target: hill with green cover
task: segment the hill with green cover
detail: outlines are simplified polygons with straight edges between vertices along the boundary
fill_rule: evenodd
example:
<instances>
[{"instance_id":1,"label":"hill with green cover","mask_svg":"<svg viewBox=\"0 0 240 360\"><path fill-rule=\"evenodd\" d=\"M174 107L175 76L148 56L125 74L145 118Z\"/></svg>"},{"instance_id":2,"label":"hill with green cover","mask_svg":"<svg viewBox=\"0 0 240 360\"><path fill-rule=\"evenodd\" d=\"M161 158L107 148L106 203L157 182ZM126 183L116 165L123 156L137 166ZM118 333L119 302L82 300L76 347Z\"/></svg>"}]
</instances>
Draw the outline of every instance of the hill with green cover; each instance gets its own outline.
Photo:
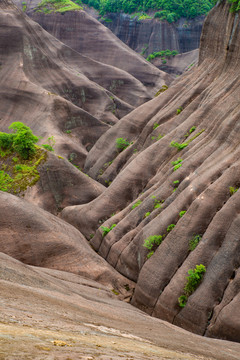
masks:
<instances>
[{"instance_id":1,"label":"hill with green cover","mask_svg":"<svg viewBox=\"0 0 240 360\"><path fill-rule=\"evenodd\" d=\"M103 15L107 13L114 13L123 11L124 13L145 12L149 10L153 10L157 11L154 16L162 20L166 20L169 22L173 22L177 20L181 17L185 17L189 19L194 18L198 16L207 14L211 9L214 5L214 0L129 0L82 0L82 2L91 6L100 11L100 14ZM76 3L81 3L81 0L77 0Z\"/></svg>"}]
</instances>

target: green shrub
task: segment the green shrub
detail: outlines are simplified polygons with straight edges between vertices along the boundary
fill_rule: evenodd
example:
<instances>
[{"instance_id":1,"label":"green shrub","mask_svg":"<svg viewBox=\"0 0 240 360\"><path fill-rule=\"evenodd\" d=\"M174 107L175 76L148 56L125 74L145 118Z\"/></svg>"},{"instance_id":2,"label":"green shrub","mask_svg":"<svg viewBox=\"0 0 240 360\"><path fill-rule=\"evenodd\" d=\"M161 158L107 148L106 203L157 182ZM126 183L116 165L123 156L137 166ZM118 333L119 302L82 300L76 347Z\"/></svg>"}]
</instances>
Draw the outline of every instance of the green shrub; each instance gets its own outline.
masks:
<instances>
[{"instance_id":1,"label":"green shrub","mask_svg":"<svg viewBox=\"0 0 240 360\"><path fill-rule=\"evenodd\" d=\"M139 200L134 204L133 204L131 208L132 210L139 206L142 202L143 201Z\"/></svg>"},{"instance_id":2,"label":"green shrub","mask_svg":"<svg viewBox=\"0 0 240 360\"><path fill-rule=\"evenodd\" d=\"M155 195L151 196L152 199L154 199L154 209L161 208L161 206L164 202L164 200L159 200L155 197L157 196L153 196Z\"/></svg>"},{"instance_id":3,"label":"green shrub","mask_svg":"<svg viewBox=\"0 0 240 360\"><path fill-rule=\"evenodd\" d=\"M186 305L188 298L197 288L201 282L205 272L206 272L206 269L204 265L200 264L201 265L196 265L195 269L192 269L188 270L187 282L184 288L184 294L182 295L178 298L178 302L180 307L184 307Z\"/></svg>"},{"instance_id":4,"label":"green shrub","mask_svg":"<svg viewBox=\"0 0 240 360\"><path fill-rule=\"evenodd\" d=\"M173 229L175 229L173 228L177 225L173 224L170 224L167 228L167 232L169 232Z\"/></svg>"},{"instance_id":5,"label":"green shrub","mask_svg":"<svg viewBox=\"0 0 240 360\"><path fill-rule=\"evenodd\" d=\"M148 217L151 213L150 212L146 212L144 216L144 218Z\"/></svg>"},{"instance_id":6,"label":"green shrub","mask_svg":"<svg viewBox=\"0 0 240 360\"><path fill-rule=\"evenodd\" d=\"M171 162L171 163L173 166L173 171L175 171L182 166L181 162L184 161L180 158L179 158L176 160Z\"/></svg>"},{"instance_id":7,"label":"green shrub","mask_svg":"<svg viewBox=\"0 0 240 360\"><path fill-rule=\"evenodd\" d=\"M37 136L33 135L32 130L27 126L20 122L13 122L9 127L9 129L13 131L14 134L9 134L13 136L12 137L11 139L12 143L11 148L12 146L13 151L15 151L24 159L30 159L28 158L36 153L36 149L35 144L38 140Z\"/></svg>"},{"instance_id":8,"label":"green shrub","mask_svg":"<svg viewBox=\"0 0 240 360\"><path fill-rule=\"evenodd\" d=\"M228 0L228 2L232 4L230 9L230 13L231 12L235 13L240 10L240 0ZM216 3L216 0L215 1Z\"/></svg>"},{"instance_id":9,"label":"green shrub","mask_svg":"<svg viewBox=\"0 0 240 360\"><path fill-rule=\"evenodd\" d=\"M154 253L154 251L150 251L147 255L147 259L149 259Z\"/></svg>"},{"instance_id":10,"label":"green shrub","mask_svg":"<svg viewBox=\"0 0 240 360\"><path fill-rule=\"evenodd\" d=\"M52 152L54 151L53 145L54 146L56 141L55 140L54 136L50 136L52 137L48 137L47 142L48 140L48 144L42 144L42 147L49 151L53 151Z\"/></svg>"},{"instance_id":11,"label":"green shrub","mask_svg":"<svg viewBox=\"0 0 240 360\"><path fill-rule=\"evenodd\" d=\"M128 1L122 0L115 1L111 0L82 0L83 3L88 4L88 6L92 6L100 12L100 15L104 15L110 13L117 13L122 12L132 14L131 18L140 17L146 18L145 14L149 9L157 11L153 17L158 18L161 20L165 20L171 23L177 20L181 17L191 18L195 18L196 16L203 15L207 14L214 5L214 0L191 0L189 3L189 0L181 0L181 4L178 0L153 0L155 1L132 0ZM76 0L74 1L81 5L80 0Z\"/></svg>"},{"instance_id":12,"label":"green shrub","mask_svg":"<svg viewBox=\"0 0 240 360\"><path fill-rule=\"evenodd\" d=\"M117 138L116 141L116 146L117 148L120 152L127 148L130 144L126 139L121 138Z\"/></svg>"},{"instance_id":13,"label":"green shrub","mask_svg":"<svg viewBox=\"0 0 240 360\"><path fill-rule=\"evenodd\" d=\"M147 248L148 250L152 250L153 246L155 245L159 246L161 243L163 239L162 235L151 235L153 236L149 236L146 240L145 238L143 246Z\"/></svg>"},{"instance_id":14,"label":"green shrub","mask_svg":"<svg viewBox=\"0 0 240 360\"><path fill-rule=\"evenodd\" d=\"M238 191L238 188L235 188L231 186L229 188L230 196L231 196L236 192Z\"/></svg>"},{"instance_id":15,"label":"green shrub","mask_svg":"<svg viewBox=\"0 0 240 360\"><path fill-rule=\"evenodd\" d=\"M51 145L47 144L42 144L42 147L47 150L50 151L54 151L53 147Z\"/></svg>"},{"instance_id":16,"label":"green shrub","mask_svg":"<svg viewBox=\"0 0 240 360\"><path fill-rule=\"evenodd\" d=\"M182 216L187 212L185 211L181 211L179 214L180 217L184 217Z\"/></svg>"},{"instance_id":17,"label":"green shrub","mask_svg":"<svg viewBox=\"0 0 240 360\"><path fill-rule=\"evenodd\" d=\"M157 123L154 123L153 127L153 131L154 130L159 126L161 125Z\"/></svg>"},{"instance_id":18,"label":"green shrub","mask_svg":"<svg viewBox=\"0 0 240 360\"><path fill-rule=\"evenodd\" d=\"M3 150L7 150L12 148L13 144L14 134L11 134L0 132L0 146Z\"/></svg>"},{"instance_id":19,"label":"green shrub","mask_svg":"<svg viewBox=\"0 0 240 360\"><path fill-rule=\"evenodd\" d=\"M181 307L185 307L186 303L187 303L187 299L188 299L186 295L181 295L178 299L179 306Z\"/></svg>"},{"instance_id":20,"label":"green shrub","mask_svg":"<svg viewBox=\"0 0 240 360\"><path fill-rule=\"evenodd\" d=\"M105 237L115 226L116 228L116 224L112 224L110 228L103 226L99 227L103 230L102 234L102 237Z\"/></svg>"},{"instance_id":21,"label":"green shrub","mask_svg":"<svg viewBox=\"0 0 240 360\"><path fill-rule=\"evenodd\" d=\"M189 242L189 250L192 251L196 248L199 242L201 241L202 237L201 235L195 235Z\"/></svg>"},{"instance_id":22,"label":"green shrub","mask_svg":"<svg viewBox=\"0 0 240 360\"><path fill-rule=\"evenodd\" d=\"M196 130L196 126L193 126L193 127L189 129L189 130L185 135L185 137L187 137L193 132Z\"/></svg>"},{"instance_id":23,"label":"green shrub","mask_svg":"<svg viewBox=\"0 0 240 360\"><path fill-rule=\"evenodd\" d=\"M181 107L179 108L178 108L176 112L178 116L183 110L183 108Z\"/></svg>"},{"instance_id":24,"label":"green shrub","mask_svg":"<svg viewBox=\"0 0 240 360\"><path fill-rule=\"evenodd\" d=\"M173 141L170 143L170 144L171 147L175 147L179 150L181 150L185 148L188 144L187 143L183 143L181 144L177 142Z\"/></svg>"},{"instance_id":25,"label":"green shrub","mask_svg":"<svg viewBox=\"0 0 240 360\"><path fill-rule=\"evenodd\" d=\"M148 61L150 61L156 58L156 57L160 57L162 61L162 63L166 63L167 61L166 62L166 57L170 57L173 56L173 57L178 54L178 51L175 50L171 51L167 49L168 50L164 50L156 52L149 54L147 58L145 59Z\"/></svg>"},{"instance_id":26,"label":"green shrub","mask_svg":"<svg viewBox=\"0 0 240 360\"><path fill-rule=\"evenodd\" d=\"M190 296L196 289L199 285L206 271L206 269L204 265L200 264L201 265L196 265L195 269L192 269L188 270L188 274L189 274L187 278L187 282L184 288L184 292L186 296Z\"/></svg>"}]
</instances>

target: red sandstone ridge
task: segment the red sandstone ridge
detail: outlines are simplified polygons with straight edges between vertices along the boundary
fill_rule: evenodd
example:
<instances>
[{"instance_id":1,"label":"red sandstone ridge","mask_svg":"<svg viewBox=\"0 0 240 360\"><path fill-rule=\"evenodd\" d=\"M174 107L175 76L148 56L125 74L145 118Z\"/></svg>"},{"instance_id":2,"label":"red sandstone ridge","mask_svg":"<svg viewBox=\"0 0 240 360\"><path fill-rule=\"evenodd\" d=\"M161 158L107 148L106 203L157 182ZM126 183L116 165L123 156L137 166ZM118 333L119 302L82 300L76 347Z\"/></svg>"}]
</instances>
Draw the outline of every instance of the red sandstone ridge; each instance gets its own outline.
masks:
<instances>
[{"instance_id":1,"label":"red sandstone ridge","mask_svg":"<svg viewBox=\"0 0 240 360\"><path fill-rule=\"evenodd\" d=\"M155 72L150 91L145 85L132 75L121 69L96 61L78 53L57 40L25 15L10 2L1 0L0 22L1 26L0 47L0 79L1 87L0 108L1 128L4 132L10 123L17 120L30 125L35 134L43 136L43 143L50 136L54 136L56 140L56 151L65 157L75 152L76 163L82 167L89 150L100 136L121 117L145 101L165 83L164 78L169 79L168 75L153 68ZM70 137L65 132L70 130L72 132ZM121 59L123 55L119 52L117 57ZM124 44L125 55L127 55L127 48ZM150 65L143 61L147 69Z\"/></svg>"},{"instance_id":2,"label":"red sandstone ridge","mask_svg":"<svg viewBox=\"0 0 240 360\"><path fill-rule=\"evenodd\" d=\"M230 6L226 0L218 4L211 12L205 22L201 42L199 66L180 78L166 91L162 88L159 96L135 109L126 99L134 99L137 93L147 94L135 77L131 78L131 94L124 90L118 97L103 86L105 81L115 76L125 76L126 72L83 56L58 41L20 12L10 1L2 0L0 4L0 57L1 95L0 100L1 130L5 131L11 122L17 120L27 123L37 135L56 136L56 151L67 157L74 153L92 179L88 178L59 156L51 155L39 166L40 180L24 195L28 201L0 191L0 253L1 295L4 299L0 327L15 340L14 329L4 328L5 322L9 325L13 313L19 328L24 324L52 330L39 346L55 337L57 332L70 341L80 342L80 338L74 338L74 333L91 328L86 334L95 335L94 331L103 324L114 330L119 329L145 338L142 355L134 357L141 360L165 357L176 359L197 359L201 356L216 359L239 359L239 345L199 337L184 330L189 330L197 334L240 342L240 257L240 190L239 100L240 90L240 22L238 16L229 12ZM184 292L188 271L201 264L207 269L200 284L187 298L185 307L180 307L178 299ZM154 235L163 237L161 244L153 247L153 254L143 244L147 238ZM155 344L196 355L174 354L170 355L150 346ZM129 141L129 146L121 152L116 149L116 140L119 136ZM114 293L135 306L111 301ZM190 250L190 242L198 236L199 243ZM117 109L124 117L118 121L113 111ZM104 344L108 350L109 344L96 342L95 350ZM118 108L110 109L113 96ZM63 208L61 218L53 216ZM144 342L138 338L136 349ZM119 350L116 358L123 357ZM71 136L64 131L72 130ZM109 121L117 124L110 127ZM174 325L182 327L176 331ZM65 352L62 357L70 355Z\"/></svg>"},{"instance_id":3,"label":"red sandstone ridge","mask_svg":"<svg viewBox=\"0 0 240 360\"><path fill-rule=\"evenodd\" d=\"M101 80L105 82L105 88L126 101L135 107L152 98L164 82L170 83L172 80L171 76L155 68L152 64L148 62L141 56L131 49L121 41L108 29L98 21L84 11L69 11L62 13L53 12L49 14L36 11L36 5L42 1L38 0L34 4L34 10L27 11L28 15L52 35L67 45L81 54L104 64L110 65L116 68L128 73L129 77L133 77L141 88L142 94L135 94L132 90L132 85L127 79L114 77L111 82L106 83L106 73ZM19 7L22 8L22 2L18 0L14 0ZM123 91L126 99L121 97L120 93L123 97ZM29 4L31 8L33 4Z\"/></svg>"},{"instance_id":4,"label":"red sandstone ridge","mask_svg":"<svg viewBox=\"0 0 240 360\"><path fill-rule=\"evenodd\" d=\"M239 212L240 191L236 191L240 186L239 157L240 109L239 105L240 91L240 23L238 15L229 12L230 6L227 1L222 1L210 13L205 22L201 40L199 66L183 76L155 99L134 110L103 135L89 153L84 168L93 178L112 183L101 195L89 204L65 208L62 213L63 218L78 228L88 237L90 233L96 232L91 244L118 272L138 283L131 303L148 313L199 334L240 341L240 287L239 279L240 223ZM184 309L179 306L178 299L184 292L188 270L202 263L207 269L202 282L189 298ZM165 235L163 241L151 257L147 259L148 250L142 245L150 235ZM116 150L116 140L119 136L133 143L120 153ZM103 239L99 221L109 228L113 224L117 224ZM198 234L202 240L192 252L189 248L189 243ZM170 146L171 142L185 145L179 148ZM176 225L170 233L167 228L172 224ZM179 215L182 211L186 212L183 216ZM174 160L178 166L174 169Z\"/></svg>"}]
</instances>

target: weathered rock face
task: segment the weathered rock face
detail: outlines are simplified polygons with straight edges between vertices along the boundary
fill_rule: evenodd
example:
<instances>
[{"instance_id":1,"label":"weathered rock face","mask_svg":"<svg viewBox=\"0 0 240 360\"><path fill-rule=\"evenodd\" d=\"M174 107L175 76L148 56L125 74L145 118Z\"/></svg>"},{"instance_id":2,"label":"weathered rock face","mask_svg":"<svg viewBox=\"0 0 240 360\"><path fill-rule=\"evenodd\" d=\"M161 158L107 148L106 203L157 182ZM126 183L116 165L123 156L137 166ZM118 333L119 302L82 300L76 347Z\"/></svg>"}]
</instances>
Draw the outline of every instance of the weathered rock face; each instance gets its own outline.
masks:
<instances>
[{"instance_id":1,"label":"weathered rock face","mask_svg":"<svg viewBox=\"0 0 240 360\"><path fill-rule=\"evenodd\" d=\"M59 213L64 207L77 204L84 204L89 202L101 194L105 188L105 187L88 176L75 167L68 161L60 156L56 156L48 152L46 160L38 168L40 179L34 186L29 187L26 192L21 192L20 196L24 195L24 199L53 214Z\"/></svg>"},{"instance_id":2,"label":"weathered rock face","mask_svg":"<svg viewBox=\"0 0 240 360\"><path fill-rule=\"evenodd\" d=\"M180 53L184 53L199 48L201 34L204 17L197 17L199 18L189 20L182 18L177 22L171 24L166 21L160 21L156 19L137 20L137 18L131 18L131 15L120 13L118 14L109 14L107 17L113 21L103 22L117 37L138 53L143 53L147 55L156 51L164 50L168 49L172 50L176 50Z\"/></svg>"},{"instance_id":3,"label":"weathered rock face","mask_svg":"<svg viewBox=\"0 0 240 360\"><path fill-rule=\"evenodd\" d=\"M96 254L79 231L70 225L45 211L29 203L10 194L0 192L0 205L1 209L0 214L0 248L2 252L26 264L49 268L52 269L61 270L81 275L90 279L95 280L117 291L123 295L130 296L131 292L126 290L124 285L128 284L131 289L133 284L121 275L109 265L106 261Z\"/></svg>"},{"instance_id":4,"label":"weathered rock face","mask_svg":"<svg viewBox=\"0 0 240 360\"><path fill-rule=\"evenodd\" d=\"M129 359L129 355L136 360L157 360L165 358L172 360L207 360L211 359L220 360L235 360L239 358L240 345L235 343L198 337L172 325L151 317L127 303L119 300L113 292L106 286L101 285L100 283L72 273L26 265L0 252L0 284L1 302L0 325L1 356L5 358L24 359L36 357L41 359L48 358L78 359L92 359L96 358L117 360L120 358Z\"/></svg>"},{"instance_id":5,"label":"weathered rock face","mask_svg":"<svg viewBox=\"0 0 240 360\"><path fill-rule=\"evenodd\" d=\"M1 130L6 131L8 126L14 121L21 121L30 126L35 134L43 137L42 143L46 143L46 139L50 136L54 136L56 140L56 152L68 158L72 152L76 154L76 163L82 167L88 151L102 134L121 117L150 98L164 82L162 77L170 78L151 65L153 70L151 81L147 87L135 77L123 70L91 59L78 53L54 38L10 3L2 0L0 16L0 61L1 65L0 70L0 108ZM149 64L139 57L142 65L148 73ZM124 44L125 56L129 52ZM71 131L70 137L65 131ZM123 54L118 53L119 60ZM137 53L134 58L138 59Z\"/></svg>"},{"instance_id":6,"label":"weathered rock face","mask_svg":"<svg viewBox=\"0 0 240 360\"><path fill-rule=\"evenodd\" d=\"M170 74L174 74L178 76L182 74L183 72L188 71L194 66L198 64L199 51L200 50L196 49L195 50L177 55L168 59L166 64L163 64L161 58L157 57L151 61L158 68Z\"/></svg>"},{"instance_id":7,"label":"weathered rock face","mask_svg":"<svg viewBox=\"0 0 240 360\"><path fill-rule=\"evenodd\" d=\"M131 303L148 313L199 334L240 341L239 271L240 265L239 253L240 249L240 190L236 191L240 186L240 148L239 144L240 122L240 21L238 15L229 12L230 4L223 0L210 13L205 22L201 42L199 67L185 74L166 91L153 100L133 111L102 136L88 155L85 168L91 176L112 183L97 199L86 205L67 207L62 212L62 217L86 234L96 232L90 244L120 273L138 283ZM184 292L188 271L201 264L207 268L202 282L189 297L185 307L179 307L178 299ZM148 250L142 245L149 236L162 234L164 239L151 257L147 259ZM133 143L119 154L116 148L116 140L119 136ZM98 222L104 222L104 226L116 225L103 239ZM190 250L189 243L197 234L201 240L195 250ZM172 141L185 145L178 148L170 146ZM176 225L171 231L166 231L170 224ZM179 215L182 211L186 212L183 217ZM139 199L139 205L133 207Z\"/></svg>"},{"instance_id":8,"label":"weathered rock face","mask_svg":"<svg viewBox=\"0 0 240 360\"><path fill-rule=\"evenodd\" d=\"M32 19L38 23L47 31L55 37L81 54L104 64L113 66L126 72L138 82L138 86L145 89L145 99L139 94L134 96L131 89L132 85L125 79L115 77L108 85L108 90L119 96L123 89L127 90L125 94L129 99L125 98L124 101L129 102L135 107L152 98L157 91L165 81L169 83L172 79L169 75L156 69L153 65L145 61L143 57L138 55L122 42L109 30L98 21L84 11L69 11L65 13L56 13L46 14L37 12L30 9L27 13ZM15 0L21 9L21 2ZM100 78L106 82L105 75ZM95 76L91 79L96 82ZM103 84L99 84L105 87Z\"/></svg>"}]
</instances>

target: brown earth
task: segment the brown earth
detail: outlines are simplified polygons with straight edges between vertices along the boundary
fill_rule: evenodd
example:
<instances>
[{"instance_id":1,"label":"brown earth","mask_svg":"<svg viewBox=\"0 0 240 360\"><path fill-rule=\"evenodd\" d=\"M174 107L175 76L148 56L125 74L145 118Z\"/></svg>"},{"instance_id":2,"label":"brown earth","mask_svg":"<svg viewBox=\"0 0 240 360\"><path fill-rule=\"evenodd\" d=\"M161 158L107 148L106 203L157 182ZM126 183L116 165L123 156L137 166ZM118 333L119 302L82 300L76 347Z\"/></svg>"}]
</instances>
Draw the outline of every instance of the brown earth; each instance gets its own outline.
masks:
<instances>
[{"instance_id":1,"label":"brown earth","mask_svg":"<svg viewBox=\"0 0 240 360\"><path fill-rule=\"evenodd\" d=\"M240 24L238 16L229 12L229 4L223 1L211 11L205 22L201 39L200 60L198 67L185 74L166 91L153 100L133 111L103 135L89 153L85 165L85 171L100 182L113 181L111 185L97 198L88 204L64 208L62 217L78 228L87 238L89 233L96 233L91 243L101 256L105 258L118 272L138 283L131 303L152 315L168 321L198 334L224 338L235 341L240 341L240 297L239 268L240 264L239 209L240 191L235 192L231 197L230 187L236 190L240 187L239 177L240 153L239 141L240 123L240 108L239 104L240 90ZM190 296L185 307L181 308L178 303L178 299L183 293L188 270L202 263L207 270L202 282L195 292ZM146 256L149 251L142 244L150 235L165 235L165 239L148 261ZM119 136L133 143L127 149L120 153L116 150L116 140ZM117 225L108 235L102 238L99 222L104 222L104 226ZM199 234L203 238L194 251L189 251L189 241ZM181 150L170 146L171 141L182 143L189 141L189 145ZM181 167L175 171L171 162L182 158ZM166 231L170 224L177 225L170 233ZM137 200L143 201L140 205L132 209ZM183 217L178 216L181 211L187 211ZM106 170L104 164L112 161ZM190 134L191 127L196 127L195 131Z\"/></svg>"},{"instance_id":2,"label":"brown earth","mask_svg":"<svg viewBox=\"0 0 240 360\"><path fill-rule=\"evenodd\" d=\"M40 359L71 360L79 359L92 360L96 359L107 360L127 359L132 360L161 360L165 359L178 360L237 360L239 356L239 344L200 337L160 320L149 316L129 304L118 300L116 295L103 285L80 276L60 271L29 266L23 264L4 254L0 253L0 355L0 360L21 360Z\"/></svg>"}]
</instances>

